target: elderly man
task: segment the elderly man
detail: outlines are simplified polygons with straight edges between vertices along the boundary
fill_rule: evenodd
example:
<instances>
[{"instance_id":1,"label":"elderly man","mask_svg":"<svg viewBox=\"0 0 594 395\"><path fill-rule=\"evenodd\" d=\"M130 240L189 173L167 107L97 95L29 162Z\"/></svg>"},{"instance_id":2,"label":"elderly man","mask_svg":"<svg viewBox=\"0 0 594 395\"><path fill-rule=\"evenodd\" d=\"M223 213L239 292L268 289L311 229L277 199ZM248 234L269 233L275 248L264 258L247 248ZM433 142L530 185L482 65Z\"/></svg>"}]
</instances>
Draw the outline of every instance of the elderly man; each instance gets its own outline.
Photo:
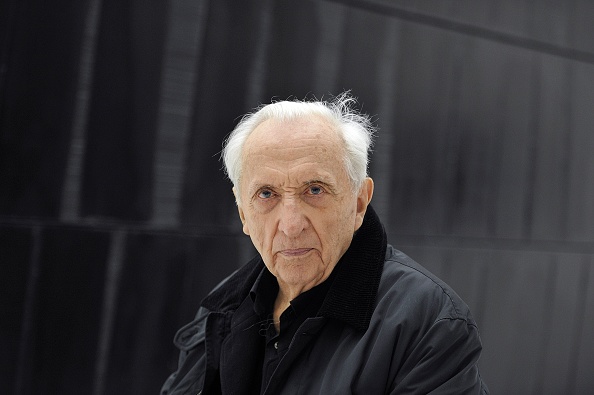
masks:
<instances>
[{"instance_id":1,"label":"elderly man","mask_svg":"<svg viewBox=\"0 0 594 395\"><path fill-rule=\"evenodd\" d=\"M367 176L368 153L374 132L368 118L353 109L353 98L343 93L330 102L283 101L269 104L244 117L227 140L223 152L225 167L231 181L244 233L250 237L259 254L221 283L203 300L195 320L181 329L175 336L175 343L181 351L178 370L164 383L163 394L487 394L477 367L481 346L478 330L468 308L452 289L411 259L388 244L383 227L370 204L374 188L373 180Z\"/></svg>"}]
</instances>

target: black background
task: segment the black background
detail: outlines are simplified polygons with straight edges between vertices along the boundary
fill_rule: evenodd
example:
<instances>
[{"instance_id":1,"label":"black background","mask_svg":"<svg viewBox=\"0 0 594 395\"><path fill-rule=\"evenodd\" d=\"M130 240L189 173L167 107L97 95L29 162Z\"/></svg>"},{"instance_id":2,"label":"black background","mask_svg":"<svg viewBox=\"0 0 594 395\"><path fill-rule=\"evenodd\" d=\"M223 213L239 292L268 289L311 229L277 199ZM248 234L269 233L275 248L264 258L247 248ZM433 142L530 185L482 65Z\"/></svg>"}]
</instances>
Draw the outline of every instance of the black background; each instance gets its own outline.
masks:
<instances>
[{"instance_id":1,"label":"black background","mask_svg":"<svg viewBox=\"0 0 594 395\"><path fill-rule=\"evenodd\" d=\"M243 113L272 98L328 97L349 88L381 129L370 167L377 186L373 204L385 223L391 242L451 284L469 304L480 327L485 349L479 365L492 393L587 394L594 392L594 105L594 4L589 1L411 1L361 0L341 1L59 0L51 2L7 0L0 4L0 376L3 394L154 394L177 363L172 338L177 328L191 319L201 299L216 283L254 253L249 241L241 232L229 182L224 177L218 157L222 141Z\"/></svg>"}]
</instances>

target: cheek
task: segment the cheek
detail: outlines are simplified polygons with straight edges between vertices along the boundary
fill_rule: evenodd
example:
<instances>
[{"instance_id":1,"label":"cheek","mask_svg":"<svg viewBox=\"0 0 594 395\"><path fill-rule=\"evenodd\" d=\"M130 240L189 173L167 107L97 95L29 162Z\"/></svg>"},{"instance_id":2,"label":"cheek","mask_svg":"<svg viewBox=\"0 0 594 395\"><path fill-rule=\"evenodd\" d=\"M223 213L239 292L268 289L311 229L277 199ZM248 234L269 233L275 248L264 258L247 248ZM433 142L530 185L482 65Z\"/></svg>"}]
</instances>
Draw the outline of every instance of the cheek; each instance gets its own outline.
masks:
<instances>
[{"instance_id":1,"label":"cheek","mask_svg":"<svg viewBox=\"0 0 594 395\"><path fill-rule=\"evenodd\" d=\"M345 246L349 244L354 232L354 215L347 210L337 210L323 222L319 222L317 232L322 241L334 251L338 250L342 250Z\"/></svg>"},{"instance_id":2,"label":"cheek","mask_svg":"<svg viewBox=\"0 0 594 395\"><path fill-rule=\"evenodd\" d=\"M334 218L339 219L341 228L353 227L356 215L356 200L352 199L346 199L346 198L337 205L334 215Z\"/></svg>"},{"instance_id":3,"label":"cheek","mask_svg":"<svg viewBox=\"0 0 594 395\"><path fill-rule=\"evenodd\" d=\"M266 248L272 242L273 232L271 236L270 224L266 220L260 216L256 215L252 215L248 223L246 220L246 224L249 230L249 235L254 245L259 252L263 253Z\"/></svg>"},{"instance_id":4,"label":"cheek","mask_svg":"<svg viewBox=\"0 0 594 395\"><path fill-rule=\"evenodd\" d=\"M349 245L355 230L356 220L356 209L351 205L343 205L340 210L336 211L332 219L338 219L338 221L335 220L328 225L333 227L329 229L329 233L332 235L331 239L335 244L337 248L342 249Z\"/></svg>"}]
</instances>

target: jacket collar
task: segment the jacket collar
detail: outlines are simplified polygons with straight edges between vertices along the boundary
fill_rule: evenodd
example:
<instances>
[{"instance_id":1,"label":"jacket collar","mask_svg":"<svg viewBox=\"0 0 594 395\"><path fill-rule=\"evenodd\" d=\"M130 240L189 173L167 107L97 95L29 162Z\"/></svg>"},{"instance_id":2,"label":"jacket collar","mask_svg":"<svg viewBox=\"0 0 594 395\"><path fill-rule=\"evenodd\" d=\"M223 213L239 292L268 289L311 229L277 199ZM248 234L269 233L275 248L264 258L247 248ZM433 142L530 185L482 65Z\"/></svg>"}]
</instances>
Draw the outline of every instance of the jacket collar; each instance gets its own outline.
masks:
<instances>
[{"instance_id":1,"label":"jacket collar","mask_svg":"<svg viewBox=\"0 0 594 395\"><path fill-rule=\"evenodd\" d=\"M319 316L336 319L352 326L358 330L365 331L368 327L372 316L386 253L387 241L385 231L378 217L372 207L368 206L362 225L355 235L349 248L336 266L336 276L319 312ZM261 257L257 256L235 272L221 286L217 288L203 300L201 305L212 311L225 311L237 309L248 294L262 270L266 270Z\"/></svg>"}]
</instances>

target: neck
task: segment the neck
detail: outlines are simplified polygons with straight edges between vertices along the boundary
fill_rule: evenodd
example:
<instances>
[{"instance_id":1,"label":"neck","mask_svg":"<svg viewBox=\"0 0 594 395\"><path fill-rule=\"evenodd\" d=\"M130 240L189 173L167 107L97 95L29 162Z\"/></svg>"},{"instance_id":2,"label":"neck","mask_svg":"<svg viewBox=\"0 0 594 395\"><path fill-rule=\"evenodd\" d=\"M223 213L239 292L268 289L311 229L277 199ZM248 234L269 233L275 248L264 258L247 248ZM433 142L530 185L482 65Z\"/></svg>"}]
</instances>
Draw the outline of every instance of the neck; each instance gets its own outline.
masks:
<instances>
[{"instance_id":1,"label":"neck","mask_svg":"<svg viewBox=\"0 0 594 395\"><path fill-rule=\"evenodd\" d=\"M285 299L281 297L281 293L280 290L278 294L274 304L273 315L273 322L277 333L280 333L280 317L284 311L288 308L290 304L290 300Z\"/></svg>"},{"instance_id":2,"label":"neck","mask_svg":"<svg viewBox=\"0 0 594 395\"><path fill-rule=\"evenodd\" d=\"M273 318L274 322L277 332L280 332L280 317L285 310L290 306L290 302L296 298L302 293L307 291L317 284L311 284L304 286L289 286L279 281L279 288L277 296L275 300L273 312Z\"/></svg>"}]
</instances>

